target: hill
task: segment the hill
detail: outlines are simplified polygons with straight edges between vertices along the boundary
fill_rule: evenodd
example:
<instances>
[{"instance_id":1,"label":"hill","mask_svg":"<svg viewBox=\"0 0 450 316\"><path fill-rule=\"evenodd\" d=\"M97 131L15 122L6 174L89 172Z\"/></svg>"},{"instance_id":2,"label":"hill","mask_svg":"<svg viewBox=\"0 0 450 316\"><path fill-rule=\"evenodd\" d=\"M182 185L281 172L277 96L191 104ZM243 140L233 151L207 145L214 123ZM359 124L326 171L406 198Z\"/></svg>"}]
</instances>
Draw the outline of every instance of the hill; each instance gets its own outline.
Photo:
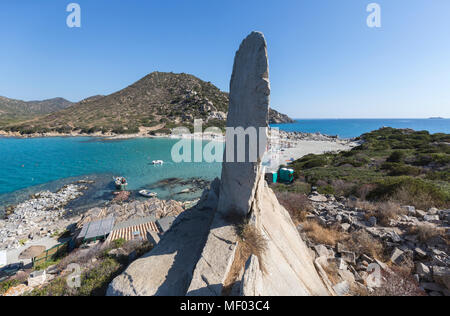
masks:
<instances>
[{"instance_id":1,"label":"hill","mask_svg":"<svg viewBox=\"0 0 450 316\"><path fill-rule=\"evenodd\" d=\"M228 94L221 91L210 82L206 82L192 75L154 72L122 90L107 96L97 96L86 99L69 108L53 113L37 119L1 127L7 131L18 131L24 134L39 133L54 131L64 133L75 131L86 133L103 132L103 133L112 132L118 134L137 133L140 128L144 127L151 131L166 133L172 128L179 126L192 127L193 119L202 119L209 126L224 127L228 105ZM272 110L270 115L271 121L277 123L290 120L284 115Z\"/></svg>"},{"instance_id":2,"label":"hill","mask_svg":"<svg viewBox=\"0 0 450 316\"><path fill-rule=\"evenodd\" d=\"M69 107L73 105L73 103L65 99L61 98L56 98L40 101L26 101L11 99L4 97L0 97L0 125L8 124L10 123L33 118L61 110Z\"/></svg>"}]
</instances>

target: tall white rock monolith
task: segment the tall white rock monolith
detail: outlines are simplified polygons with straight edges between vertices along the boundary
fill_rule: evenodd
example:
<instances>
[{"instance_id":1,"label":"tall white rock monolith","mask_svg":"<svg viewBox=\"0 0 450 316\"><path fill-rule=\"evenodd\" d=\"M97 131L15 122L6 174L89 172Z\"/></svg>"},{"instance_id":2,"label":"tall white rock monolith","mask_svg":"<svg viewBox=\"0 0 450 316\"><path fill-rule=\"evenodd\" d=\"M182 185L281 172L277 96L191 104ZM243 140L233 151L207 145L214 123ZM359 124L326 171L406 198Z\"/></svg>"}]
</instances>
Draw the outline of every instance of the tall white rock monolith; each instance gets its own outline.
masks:
<instances>
[{"instance_id":1,"label":"tall white rock monolith","mask_svg":"<svg viewBox=\"0 0 450 316\"><path fill-rule=\"evenodd\" d=\"M261 161L266 149L268 121L270 87L269 78L269 69L266 42L262 33L253 32L244 40L236 54L230 86L230 100L227 124L226 149L222 172L219 205L219 212L224 213L231 212L238 212L246 216L251 207L251 202L254 196L258 177L261 171Z\"/></svg>"}]
</instances>

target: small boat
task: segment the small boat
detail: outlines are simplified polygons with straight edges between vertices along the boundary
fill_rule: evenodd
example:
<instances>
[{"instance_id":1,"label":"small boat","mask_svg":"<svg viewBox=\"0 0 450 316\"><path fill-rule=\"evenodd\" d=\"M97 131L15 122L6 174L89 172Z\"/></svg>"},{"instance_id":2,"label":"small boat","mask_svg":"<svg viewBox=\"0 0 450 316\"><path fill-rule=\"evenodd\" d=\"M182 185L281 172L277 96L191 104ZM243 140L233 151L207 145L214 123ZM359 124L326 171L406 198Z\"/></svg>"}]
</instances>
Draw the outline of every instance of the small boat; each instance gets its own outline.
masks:
<instances>
[{"instance_id":1,"label":"small boat","mask_svg":"<svg viewBox=\"0 0 450 316\"><path fill-rule=\"evenodd\" d=\"M114 182L117 189L121 191L125 191L128 184L126 179L123 177L113 177Z\"/></svg>"},{"instance_id":2,"label":"small boat","mask_svg":"<svg viewBox=\"0 0 450 316\"><path fill-rule=\"evenodd\" d=\"M162 160L156 160L152 161L152 164L155 165L163 165L164 163L164 161Z\"/></svg>"},{"instance_id":3,"label":"small boat","mask_svg":"<svg viewBox=\"0 0 450 316\"><path fill-rule=\"evenodd\" d=\"M143 190L139 191L139 194L143 196L148 198L152 198L157 197L157 193L149 191L150 190Z\"/></svg>"}]
</instances>

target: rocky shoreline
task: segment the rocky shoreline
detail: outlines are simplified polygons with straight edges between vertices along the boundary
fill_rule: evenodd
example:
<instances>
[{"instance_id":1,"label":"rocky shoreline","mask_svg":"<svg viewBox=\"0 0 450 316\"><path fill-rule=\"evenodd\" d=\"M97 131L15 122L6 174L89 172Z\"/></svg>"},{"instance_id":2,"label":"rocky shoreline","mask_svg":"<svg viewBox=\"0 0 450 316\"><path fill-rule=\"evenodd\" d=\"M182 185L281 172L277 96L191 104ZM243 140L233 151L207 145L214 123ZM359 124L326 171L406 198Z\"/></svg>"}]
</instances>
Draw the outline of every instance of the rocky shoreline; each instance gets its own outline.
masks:
<instances>
[{"instance_id":1,"label":"rocky shoreline","mask_svg":"<svg viewBox=\"0 0 450 316\"><path fill-rule=\"evenodd\" d=\"M22 134L19 132L7 132L0 129L0 137L11 138L35 138L68 137L91 137L111 139L149 138L188 138L199 139L224 141L224 136L209 133L203 134L198 136L194 134L188 135L180 135L160 134L150 135L146 129L138 133L132 134L98 133L89 134L77 132L65 133L51 132L45 133ZM337 136L327 135L322 134L319 132L315 133L289 132L279 130L280 139L290 141L301 140L324 141L352 141L355 139L342 139Z\"/></svg>"},{"instance_id":2,"label":"rocky shoreline","mask_svg":"<svg viewBox=\"0 0 450 316\"><path fill-rule=\"evenodd\" d=\"M155 198L148 200L127 202L129 193L124 201L114 200L111 194L111 200L102 207L95 207L84 212L80 213L67 207L69 203L83 196L88 187L93 181L80 180L72 184L66 185L56 192L44 191L31 195L27 200L17 205L7 207L3 219L0 219L0 250L17 249L30 241L45 237L56 237L87 216L94 214L100 209L104 209L108 215L115 213L119 220L126 220L137 214L142 217L149 212L145 210L158 210L156 218L164 217L168 214L179 214L180 210L196 203L197 200L181 202L172 200L166 201ZM166 185L172 187L181 184L189 184L193 186L198 186L197 190L203 190L209 182L199 179L189 179L184 181L180 179L168 179L155 184L155 188ZM192 193L197 188L191 187L178 194Z\"/></svg>"},{"instance_id":3,"label":"rocky shoreline","mask_svg":"<svg viewBox=\"0 0 450 316\"><path fill-rule=\"evenodd\" d=\"M24 244L27 240L32 240L37 237L41 237L50 236L59 231L64 231L70 221L64 218L68 211L64 208L69 202L78 198L83 195L83 191L87 189L85 184L79 183L65 186L55 193L44 191L31 196L30 199L16 206L11 206L6 209L6 219L0 220L0 250L17 248Z\"/></svg>"}]
</instances>

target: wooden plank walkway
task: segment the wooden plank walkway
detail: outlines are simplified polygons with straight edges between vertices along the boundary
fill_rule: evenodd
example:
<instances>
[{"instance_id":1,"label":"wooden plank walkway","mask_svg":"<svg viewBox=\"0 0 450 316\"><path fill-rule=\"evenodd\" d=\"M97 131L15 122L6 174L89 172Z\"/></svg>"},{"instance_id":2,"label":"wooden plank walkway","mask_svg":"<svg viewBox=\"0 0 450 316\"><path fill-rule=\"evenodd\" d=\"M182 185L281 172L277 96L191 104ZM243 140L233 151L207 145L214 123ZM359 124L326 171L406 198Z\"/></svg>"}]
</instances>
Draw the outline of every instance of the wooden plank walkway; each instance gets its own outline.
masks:
<instances>
[{"instance_id":1,"label":"wooden plank walkway","mask_svg":"<svg viewBox=\"0 0 450 316\"><path fill-rule=\"evenodd\" d=\"M146 241L147 237L147 233L151 231L159 233L158 226L152 221L148 222L134 226L131 226L115 230L111 232L106 241L108 243L118 239L123 239L127 241L133 240L139 237Z\"/></svg>"}]
</instances>

